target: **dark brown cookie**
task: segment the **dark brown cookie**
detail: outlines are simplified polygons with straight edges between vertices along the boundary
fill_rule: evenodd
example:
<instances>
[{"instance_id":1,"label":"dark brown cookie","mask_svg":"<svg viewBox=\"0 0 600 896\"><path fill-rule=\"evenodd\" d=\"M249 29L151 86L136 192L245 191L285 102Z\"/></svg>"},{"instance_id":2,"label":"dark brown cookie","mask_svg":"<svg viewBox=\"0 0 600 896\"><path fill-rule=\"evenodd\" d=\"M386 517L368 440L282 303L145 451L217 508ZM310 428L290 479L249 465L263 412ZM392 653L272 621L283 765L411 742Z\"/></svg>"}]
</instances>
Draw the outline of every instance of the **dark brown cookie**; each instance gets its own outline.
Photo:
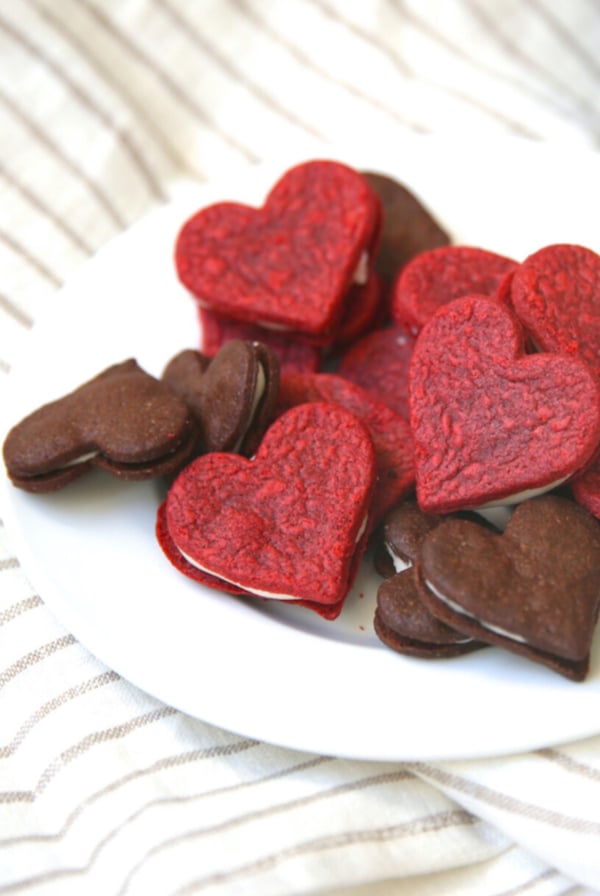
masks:
<instances>
[{"instance_id":1,"label":"dark brown cookie","mask_svg":"<svg viewBox=\"0 0 600 896\"><path fill-rule=\"evenodd\" d=\"M382 204L383 216L383 227L379 248L374 260L375 268L386 281L391 282L400 268L419 252L450 244L449 235L436 220L419 199L403 185L392 178L375 172L362 172L369 184L379 197Z\"/></svg>"},{"instance_id":2,"label":"dark brown cookie","mask_svg":"<svg viewBox=\"0 0 600 896\"><path fill-rule=\"evenodd\" d=\"M382 527L382 537L395 569L399 572L404 567L412 565L415 561L420 545L426 534L441 523L444 517L440 515L424 513L419 507L415 499L407 499L395 507L387 514Z\"/></svg>"},{"instance_id":3,"label":"dark brown cookie","mask_svg":"<svg viewBox=\"0 0 600 896\"><path fill-rule=\"evenodd\" d=\"M432 514L421 510L415 498L408 498L397 505L387 513L380 529L381 537L395 573L415 563L423 540L428 533L451 515ZM458 511L450 516L457 518L469 519L489 528L496 529L493 523L473 511ZM389 568L380 560L383 569Z\"/></svg>"},{"instance_id":4,"label":"dark brown cookie","mask_svg":"<svg viewBox=\"0 0 600 896\"><path fill-rule=\"evenodd\" d=\"M169 387L140 368L135 360L130 359L110 367L72 392L39 408L14 426L5 439L3 450L5 464L11 481L18 487L31 492L51 492L63 487L95 467L101 468L122 479L136 480L171 474L179 470L197 453L198 429L185 404Z\"/></svg>"},{"instance_id":5,"label":"dark brown cookie","mask_svg":"<svg viewBox=\"0 0 600 896\"><path fill-rule=\"evenodd\" d=\"M418 591L413 569L407 569L383 581L378 590L376 611L374 618L374 629L379 639L387 646L400 653L425 658L438 658L458 656L481 648L483 644L452 629L432 616L424 605Z\"/></svg>"},{"instance_id":6,"label":"dark brown cookie","mask_svg":"<svg viewBox=\"0 0 600 896\"><path fill-rule=\"evenodd\" d=\"M200 426L204 452L229 451L250 457L255 451L267 427L272 420L279 391L279 362L273 350L264 344L240 339L233 339L223 345L213 359L208 359L198 351L187 350L174 357L165 368L163 379L184 400Z\"/></svg>"},{"instance_id":7,"label":"dark brown cookie","mask_svg":"<svg viewBox=\"0 0 600 896\"><path fill-rule=\"evenodd\" d=\"M570 679L581 681L587 674L591 644L600 606L600 525L590 513L569 499L552 495L544 495L524 502L516 508L503 534L498 534L465 519L447 519L425 537L421 546L417 569L421 596L429 611L441 621L469 635L546 665Z\"/></svg>"}]
</instances>

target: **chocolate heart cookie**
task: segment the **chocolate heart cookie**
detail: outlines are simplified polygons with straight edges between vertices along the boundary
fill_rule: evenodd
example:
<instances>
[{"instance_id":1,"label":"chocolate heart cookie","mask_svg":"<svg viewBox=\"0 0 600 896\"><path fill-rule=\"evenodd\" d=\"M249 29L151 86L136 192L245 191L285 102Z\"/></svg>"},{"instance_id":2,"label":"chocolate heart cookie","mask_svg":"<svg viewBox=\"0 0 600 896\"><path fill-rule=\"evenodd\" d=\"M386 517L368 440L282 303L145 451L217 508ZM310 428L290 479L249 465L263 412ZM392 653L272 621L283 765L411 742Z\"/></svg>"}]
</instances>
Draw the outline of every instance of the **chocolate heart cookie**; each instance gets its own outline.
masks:
<instances>
[{"instance_id":1,"label":"chocolate heart cookie","mask_svg":"<svg viewBox=\"0 0 600 896\"><path fill-rule=\"evenodd\" d=\"M49 492L62 488L95 467L101 468L122 479L137 480L172 474L180 469L198 453L198 429L184 402L164 383L144 371L133 358L110 367L69 394L42 406L19 422L7 435L3 448L4 459L10 479L18 487L31 492Z\"/></svg>"},{"instance_id":2,"label":"chocolate heart cookie","mask_svg":"<svg viewBox=\"0 0 600 896\"><path fill-rule=\"evenodd\" d=\"M568 498L545 495L526 501L517 507L502 534L497 534L468 520L448 519L427 534L421 546L417 568L421 596L428 610L442 622L491 645L496 645L546 665L569 678L580 682L587 674L590 650L600 604L600 524L589 512Z\"/></svg>"}]
</instances>

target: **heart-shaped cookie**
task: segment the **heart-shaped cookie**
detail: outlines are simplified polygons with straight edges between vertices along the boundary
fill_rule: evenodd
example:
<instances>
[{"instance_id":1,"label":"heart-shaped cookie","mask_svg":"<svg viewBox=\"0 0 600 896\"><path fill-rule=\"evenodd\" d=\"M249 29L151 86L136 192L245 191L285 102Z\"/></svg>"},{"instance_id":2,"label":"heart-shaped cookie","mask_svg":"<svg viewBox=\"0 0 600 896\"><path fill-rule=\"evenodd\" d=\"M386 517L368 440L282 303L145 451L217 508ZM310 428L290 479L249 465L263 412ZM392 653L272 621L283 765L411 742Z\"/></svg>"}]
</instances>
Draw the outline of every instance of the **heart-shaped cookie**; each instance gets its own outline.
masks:
<instances>
[{"instance_id":1,"label":"heart-shaped cookie","mask_svg":"<svg viewBox=\"0 0 600 896\"><path fill-rule=\"evenodd\" d=\"M192 349L183 350L167 364L162 378L184 400L200 427L203 451L232 451L250 456L254 452L273 416L279 389L279 363L273 351L261 343L235 339L226 343L212 360Z\"/></svg>"},{"instance_id":2,"label":"heart-shaped cookie","mask_svg":"<svg viewBox=\"0 0 600 896\"><path fill-rule=\"evenodd\" d=\"M348 348L341 358L337 374L367 390L376 398L406 419L409 417L408 404L408 371L415 339L414 335L404 327L393 326L386 328L376 329L365 335Z\"/></svg>"},{"instance_id":3,"label":"heart-shaped cookie","mask_svg":"<svg viewBox=\"0 0 600 896\"><path fill-rule=\"evenodd\" d=\"M538 348L548 351L579 355L587 361L600 376L600 256L589 248L568 244L554 244L543 248L529 256L515 271L510 288L510 300L516 313Z\"/></svg>"},{"instance_id":4,"label":"heart-shaped cookie","mask_svg":"<svg viewBox=\"0 0 600 896\"><path fill-rule=\"evenodd\" d=\"M407 569L386 579L378 588L376 608L373 622L376 635L387 646L400 653L425 658L448 658L461 655L481 648L483 644L469 636L455 630L440 621L428 611L421 598L413 569Z\"/></svg>"},{"instance_id":5,"label":"heart-shaped cookie","mask_svg":"<svg viewBox=\"0 0 600 896\"><path fill-rule=\"evenodd\" d=\"M415 448L417 495L422 510L438 513L488 504L515 503L532 490L548 490L577 473L592 459L600 441L600 383L582 360L553 354L524 355L523 331L513 313L499 301L479 295L458 299L440 309L419 334L412 356L409 375L411 422Z\"/></svg>"},{"instance_id":6,"label":"heart-shaped cookie","mask_svg":"<svg viewBox=\"0 0 600 896\"><path fill-rule=\"evenodd\" d=\"M276 420L267 432L253 461L233 454L215 453L204 455L184 469L168 492L164 513L169 538L178 551L192 565L247 592L270 599L311 601L323 605L335 605L346 596L369 532L368 516L375 478L375 459L371 439L364 425L353 414L334 404L309 403L291 409Z\"/></svg>"},{"instance_id":7,"label":"heart-shaped cookie","mask_svg":"<svg viewBox=\"0 0 600 896\"><path fill-rule=\"evenodd\" d=\"M49 492L61 488L97 466L120 478L134 480L172 474L180 469L198 452L198 429L185 404L167 385L144 371L133 358L107 369L69 394L39 408L19 422L7 435L3 449L5 463L11 480L20 488L34 492Z\"/></svg>"},{"instance_id":8,"label":"heart-shaped cookie","mask_svg":"<svg viewBox=\"0 0 600 896\"><path fill-rule=\"evenodd\" d=\"M213 358L229 340L235 339L256 342L266 345L272 350L278 359L281 374L305 372L316 372L321 365L322 349L303 340L292 338L285 333L224 317L208 309L198 308L198 316L200 327L200 347L203 354Z\"/></svg>"},{"instance_id":9,"label":"heart-shaped cookie","mask_svg":"<svg viewBox=\"0 0 600 896\"><path fill-rule=\"evenodd\" d=\"M381 222L381 207L377 196L359 173L337 162L316 160L291 168L275 185L260 209L231 202L218 203L201 210L185 223L176 241L175 259L178 276L200 304L226 316L255 324L304 333L326 342L333 338L350 287L356 279L365 283L365 252L371 256L378 241Z\"/></svg>"},{"instance_id":10,"label":"heart-shaped cookie","mask_svg":"<svg viewBox=\"0 0 600 896\"><path fill-rule=\"evenodd\" d=\"M360 387L334 374L319 373L291 375L281 378L279 409L285 409L309 401L328 401L344 407L364 422L371 436L375 453L377 469L377 479L371 509L371 524L376 525L387 511L411 490L414 484L414 467L412 437L408 423L400 416Z\"/></svg>"},{"instance_id":11,"label":"heart-shaped cookie","mask_svg":"<svg viewBox=\"0 0 600 896\"><path fill-rule=\"evenodd\" d=\"M416 195L401 183L390 177L377 172L366 171L364 175L381 200L383 212L383 225L380 244L375 260L375 268L387 283L391 283L399 270L412 258L418 254L450 243L450 236Z\"/></svg>"},{"instance_id":12,"label":"heart-shaped cookie","mask_svg":"<svg viewBox=\"0 0 600 896\"><path fill-rule=\"evenodd\" d=\"M591 644L600 604L600 524L588 511L569 499L552 495L544 495L527 501L518 506L501 535L467 520L449 519L427 534L422 544L417 565L422 597L428 609L442 622L490 644L497 645L545 664L570 678L581 680L587 672Z\"/></svg>"},{"instance_id":13,"label":"heart-shaped cookie","mask_svg":"<svg viewBox=\"0 0 600 896\"><path fill-rule=\"evenodd\" d=\"M456 298L469 294L496 296L506 277L518 264L512 259L478 247L458 245L448 245L422 252L409 261L400 272L393 286L390 309L391 318L396 324L409 327L416 334L439 308Z\"/></svg>"}]
</instances>

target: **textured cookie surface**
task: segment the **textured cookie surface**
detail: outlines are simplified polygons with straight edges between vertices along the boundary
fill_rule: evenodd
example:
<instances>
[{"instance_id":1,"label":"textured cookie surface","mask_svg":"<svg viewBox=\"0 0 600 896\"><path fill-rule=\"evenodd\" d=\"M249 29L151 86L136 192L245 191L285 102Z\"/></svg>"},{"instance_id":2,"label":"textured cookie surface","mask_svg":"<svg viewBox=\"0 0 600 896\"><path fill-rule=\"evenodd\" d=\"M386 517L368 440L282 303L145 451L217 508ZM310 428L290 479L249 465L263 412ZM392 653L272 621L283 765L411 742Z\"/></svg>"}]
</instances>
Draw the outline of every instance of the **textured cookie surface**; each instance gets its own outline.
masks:
<instances>
[{"instance_id":1,"label":"textured cookie surface","mask_svg":"<svg viewBox=\"0 0 600 896\"><path fill-rule=\"evenodd\" d=\"M531 489L548 489L578 472L592 459L600 440L600 394L598 380L581 360L552 354L524 355L522 328L505 305L486 297L472 296L458 299L440 309L420 333L412 355L409 379L412 430L414 439L418 501L423 510L439 513L491 503L514 503L515 497Z\"/></svg>"},{"instance_id":2,"label":"textured cookie surface","mask_svg":"<svg viewBox=\"0 0 600 896\"><path fill-rule=\"evenodd\" d=\"M510 289L510 301L536 346L544 350L581 355L600 376L600 255L587 248L576 245L558 244L545 247L527 258L515 272Z\"/></svg>"},{"instance_id":3,"label":"textured cookie surface","mask_svg":"<svg viewBox=\"0 0 600 896\"><path fill-rule=\"evenodd\" d=\"M410 360L415 340L415 336L403 327L390 327L383 329L377 329L365 335L348 348L341 358L338 370L338 374L365 389L376 398L405 418L409 418L408 401L408 376Z\"/></svg>"},{"instance_id":4,"label":"textured cookie surface","mask_svg":"<svg viewBox=\"0 0 600 896\"><path fill-rule=\"evenodd\" d=\"M336 375L323 373L282 377L280 389L280 408L286 408L309 401L325 401L337 404L347 409L364 422L372 438L377 466L377 478L371 512L371 521L374 526L389 509L397 503L414 486L414 466L412 437L407 422L385 405L373 398L368 392Z\"/></svg>"},{"instance_id":5,"label":"textured cookie surface","mask_svg":"<svg viewBox=\"0 0 600 896\"><path fill-rule=\"evenodd\" d=\"M372 249L378 238L381 214L380 202L364 178L353 170L337 162L315 161L294 167L280 179L259 209L230 202L213 205L200 211L184 224L176 243L175 260L179 278L201 304L227 316L253 323L302 332L325 338L331 333L341 316L346 295L365 250Z\"/></svg>"},{"instance_id":6,"label":"textured cookie surface","mask_svg":"<svg viewBox=\"0 0 600 896\"><path fill-rule=\"evenodd\" d=\"M321 363L321 349L306 341L295 338L293 334L284 333L218 315L208 309L198 308L200 328L200 347L203 354L214 357L227 342L233 339L258 342L268 346L277 357L281 373L317 372Z\"/></svg>"},{"instance_id":7,"label":"textured cookie surface","mask_svg":"<svg viewBox=\"0 0 600 896\"><path fill-rule=\"evenodd\" d=\"M170 536L185 559L208 572L258 596L333 604L344 598L355 570L357 556L361 551L375 477L375 460L371 439L364 425L351 413L335 405L312 403L290 409L270 426L253 461L231 454L215 453L202 456L183 470L169 491L166 501L166 522Z\"/></svg>"},{"instance_id":8,"label":"textured cookie surface","mask_svg":"<svg viewBox=\"0 0 600 896\"><path fill-rule=\"evenodd\" d=\"M510 258L476 247L451 245L425 252L412 259L401 272L394 285L390 313L396 323L407 326L418 332L439 308L452 300L471 293L494 296L508 273L516 267L516 262Z\"/></svg>"}]
</instances>

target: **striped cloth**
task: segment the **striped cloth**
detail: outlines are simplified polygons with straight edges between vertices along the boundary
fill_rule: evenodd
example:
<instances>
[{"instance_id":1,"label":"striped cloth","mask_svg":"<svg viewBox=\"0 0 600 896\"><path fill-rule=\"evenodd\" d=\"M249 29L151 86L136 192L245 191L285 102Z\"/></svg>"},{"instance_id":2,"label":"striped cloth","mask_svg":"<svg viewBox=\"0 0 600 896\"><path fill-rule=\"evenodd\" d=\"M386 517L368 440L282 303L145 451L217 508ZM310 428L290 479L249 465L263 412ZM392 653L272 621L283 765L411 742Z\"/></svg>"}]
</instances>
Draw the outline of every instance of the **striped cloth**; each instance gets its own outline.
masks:
<instances>
[{"instance_id":1,"label":"striped cloth","mask_svg":"<svg viewBox=\"0 0 600 896\"><path fill-rule=\"evenodd\" d=\"M402 147L402 140L424 134L495 139L512 135L569 147L597 149L600 143L600 3L595 0L129 0L14 0L0 4L0 267L0 373L5 381L30 327L61 285L105 242L175 195L183 183L204 181L306 145L352 145L359 134L377 144ZM250 740L186 716L140 691L92 656L46 609L43 595L34 592L2 524L0 541L0 895L269 894L333 893L490 896L600 893L600 737L508 758L446 762L376 763L307 754Z\"/></svg>"}]
</instances>

